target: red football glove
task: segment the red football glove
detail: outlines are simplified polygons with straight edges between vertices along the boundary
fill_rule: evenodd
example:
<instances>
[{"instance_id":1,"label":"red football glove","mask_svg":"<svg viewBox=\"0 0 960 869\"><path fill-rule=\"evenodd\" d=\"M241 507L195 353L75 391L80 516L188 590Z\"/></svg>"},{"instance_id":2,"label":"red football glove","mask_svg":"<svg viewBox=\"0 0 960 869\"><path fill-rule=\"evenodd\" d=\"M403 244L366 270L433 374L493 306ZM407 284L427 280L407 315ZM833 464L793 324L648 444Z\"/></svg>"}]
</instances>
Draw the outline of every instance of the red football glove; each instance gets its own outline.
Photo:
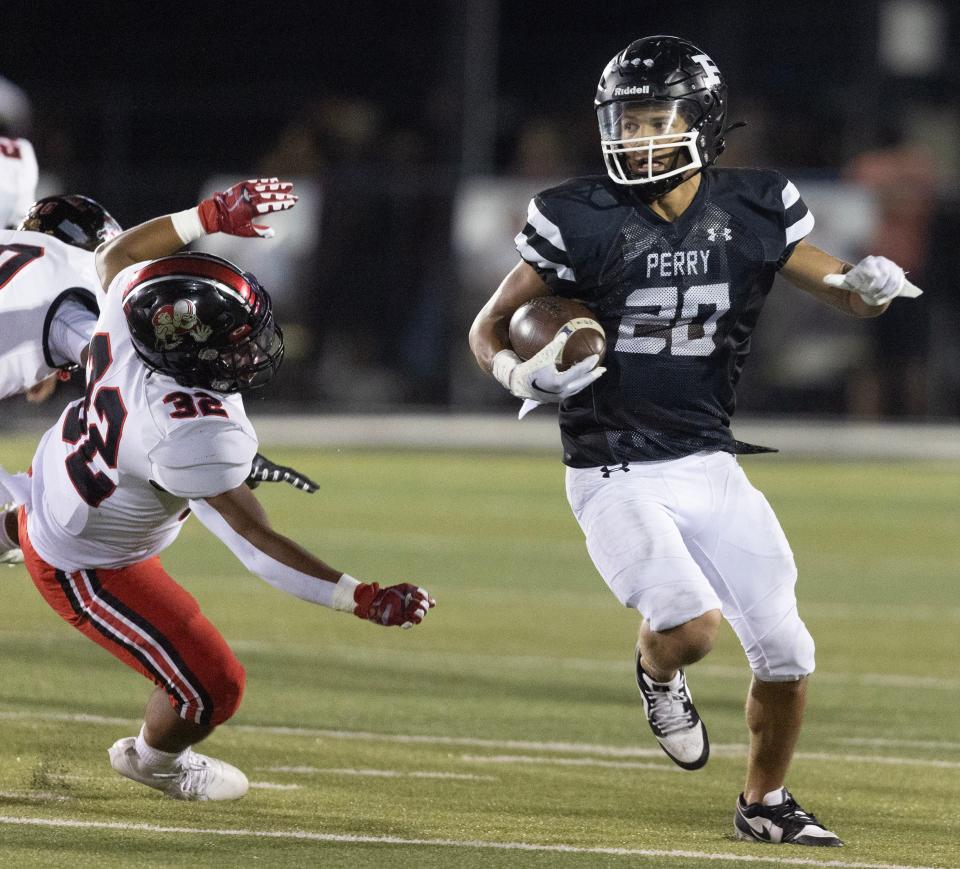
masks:
<instances>
[{"instance_id":1,"label":"red football glove","mask_svg":"<svg viewBox=\"0 0 960 869\"><path fill-rule=\"evenodd\" d=\"M275 178L262 178L239 182L224 192L218 192L198 205L199 218L206 233L222 232L233 236L271 238L275 231L269 226L252 223L253 219L260 215L288 210L296 204L298 197L292 193L293 185L289 182L282 182Z\"/></svg>"},{"instance_id":2,"label":"red football glove","mask_svg":"<svg viewBox=\"0 0 960 869\"><path fill-rule=\"evenodd\" d=\"M403 628L409 628L421 622L430 608L436 605L435 600L423 589L409 583L403 583L382 588L376 583L362 583L354 590L354 599L356 603L354 614L360 618L368 620L384 626L399 626Z\"/></svg>"}]
</instances>

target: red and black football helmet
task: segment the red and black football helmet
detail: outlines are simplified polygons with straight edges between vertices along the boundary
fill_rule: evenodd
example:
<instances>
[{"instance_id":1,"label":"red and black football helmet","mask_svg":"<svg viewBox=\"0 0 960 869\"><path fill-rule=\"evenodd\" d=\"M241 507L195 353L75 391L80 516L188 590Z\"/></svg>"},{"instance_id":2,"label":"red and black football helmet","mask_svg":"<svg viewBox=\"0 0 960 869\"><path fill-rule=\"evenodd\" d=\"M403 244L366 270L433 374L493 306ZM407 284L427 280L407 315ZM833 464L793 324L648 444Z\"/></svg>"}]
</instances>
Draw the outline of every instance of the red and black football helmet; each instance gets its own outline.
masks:
<instances>
[{"instance_id":1,"label":"red and black football helmet","mask_svg":"<svg viewBox=\"0 0 960 869\"><path fill-rule=\"evenodd\" d=\"M136 353L148 368L169 376L182 385L228 393L261 387L268 383L283 361L284 347L282 332L273 319L271 298L253 275L212 254L189 252L160 258L140 269L123 291L123 307Z\"/></svg>"},{"instance_id":2,"label":"red and black football helmet","mask_svg":"<svg viewBox=\"0 0 960 869\"><path fill-rule=\"evenodd\" d=\"M618 184L631 185L643 199L652 200L673 189L716 160L725 148L727 101L727 82L710 57L692 43L674 36L658 35L635 40L609 61L599 81L594 103L600 128L602 150L610 178Z\"/></svg>"},{"instance_id":3,"label":"red and black football helmet","mask_svg":"<svg viewBox=\"0 0 960 869\"><path fill-rule=\"evenodd\" d=\"M46 197L33 203L17 229L40 232L53 236L70 245L93 251L102 243L119 235L122 229L116 220L97 201L85 196L73 194Z\"/></svg>"}]
</instances>

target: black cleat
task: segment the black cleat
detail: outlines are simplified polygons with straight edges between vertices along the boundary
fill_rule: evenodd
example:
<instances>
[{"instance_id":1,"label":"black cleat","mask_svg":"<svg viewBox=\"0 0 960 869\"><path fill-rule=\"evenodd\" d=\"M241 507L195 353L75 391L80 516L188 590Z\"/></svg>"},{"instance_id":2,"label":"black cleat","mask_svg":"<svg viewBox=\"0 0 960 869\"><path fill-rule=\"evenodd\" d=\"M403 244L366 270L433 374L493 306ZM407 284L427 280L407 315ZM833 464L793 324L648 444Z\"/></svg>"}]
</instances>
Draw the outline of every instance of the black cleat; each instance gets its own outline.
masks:
<instances>
[{"instance_id":1,"label":"black cleat","mask_svg":"<svg viewBox=\"0 0 960 869\"><path fill-rule=\"evenodd\" d=\"M803 810L788 791L783 788L784 801L778 805L768 806L757 803L746 804L742 793L738 798L734 819L735 833L738 839L774 843L829 847L838 847L844 844L834 833L828 830L811 814Z\"/></svg>"},{"instance_id":2,"label":"black cleat","mask_svg":"<svg viewBox=\"0 0 960 869\"><path fill-rule=\"evenodd\" d=\"M647 720L654 735L665 753L679 766L688 770L697 770L705 765L709 757L709 742L706 730L693 704L682 668L669 683L657 683L643 670L638 656L636 670L637 682Z\"/></svg>"}]
</instances>

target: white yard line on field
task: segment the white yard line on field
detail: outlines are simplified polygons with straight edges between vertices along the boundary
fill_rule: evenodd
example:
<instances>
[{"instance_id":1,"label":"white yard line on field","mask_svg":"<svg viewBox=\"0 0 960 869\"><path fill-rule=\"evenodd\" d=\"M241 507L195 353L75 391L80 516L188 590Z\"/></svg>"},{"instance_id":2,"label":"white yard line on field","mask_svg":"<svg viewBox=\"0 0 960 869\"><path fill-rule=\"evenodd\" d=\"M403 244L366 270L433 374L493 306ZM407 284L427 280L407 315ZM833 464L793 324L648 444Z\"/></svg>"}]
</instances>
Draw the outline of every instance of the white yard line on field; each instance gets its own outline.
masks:
<instances>
[{"instance_id":1,"label":"white yard line on field","mask_svg":"<svg viewBox=\"0 0 960 869\"><path fill-rule=\"evenodd\" d=\"M411 668L419 661L423 665L435 668L439 655L447 666L459 665L470 669L497 666L510 671L546 669L556 673L565 671L632 674L634 665L628 656L616 659L498 654L469 654L436 650L427 652L407 651L403 658ZM896 673L843 673L817 670L811 678L816 682L833 685L896 689L912 688L952 692L960 691L960 678ZM296 656L315 658L321 648L326 655L340 655L352 661L375 661L382 664L383 652L380 648L356 646L321 646L309 643L234 639L229 642L234 651L253 653L266 656ZM695 677L737 681L747 684L751 675L747 665L740 666L705 663L688 670ZM0 630L0 637L27 638L47 647L75 641L80 645L86 642L80 634L52 638L49 634Z\"/></svg>"},{"instance_id":2,"label":"white yard line on field","mask_svg":"<svg viewBox=\"0 0 960 869\"><path fill-rule=\"evenodd\" d=\"M624 758L636 757L647 758L663 758L662 750L654 747L647 748L560 741L501 740L484 738L430 734L398 734L275 725L230 724L226 726L231 731L286 736L369 742L391 742L401 744L423 744L473 748L514 749L586 754ZM0 720L56 721L125 726L138 725L140 720L72 713L0 710ZM745 745L712 745L714 752L743 752Z\"/></svg>"},{"instance_id":3,"label":"white yard line on field","mask_svg":"<svg viewBox=\"0 0 960 869\"><path fill-rule=\"evenodd\" d=\"M846 861L791 857L773 854L769 856L733 853L612 847L594 847L563 844L551 844L422 838L406 838L391 836L370 836L302 831L178 827L136 823L90 821L77 819L54 819L8 816L0 815L0 824L66 829L91 829L130 832L161 833L282 840L295 840L336 844L382 844L413 847L436 847L528 852L602 855L659 859L674 858L714 862L749 863L823 867L831 869L936 869L921 865Z\"/></svg>"},{"instance_id":4,"label":"white yard line on field","mask_svg":"<svg viewBox=\"0 0 960 869\"><path fill-rule=\"evenodd\" d=\"M847 673L823 672L818 670L809 678L814 682L836 685L883 687L894 689L910 688L953 692L960 691L960 679L929 676L887 673ZM690 668L689 672L712 678L749 680L750 674L748 669L732 666L705 664L694 669Z\"/></svg>"},{"instance_id":5,"label":"white yard line on field","mask_svg":"<svg viewBox=\"0 0 960 869\"><path fill-rule=\"evenodd\" d=\"M264 782L256 782L252 781L248 783L251 789L273 790L279 790L283 791L288 790L295 790L303 788L299 784Z\"/></svg>"},{"instance_id":6,"label":"white yard line on field","mask_svg":"<svg viewBox=\"0 0 960 869\"><path fill-rule=\"evenodd\" d=\"M649 763L634 761L615 761L592 758L563 758L523 755L478 755L462 754L459 759L466 762L484 764L530 764L556 766L569 766L623 769L639 769L660 771L669 773L682 772L679 767L665 763Z\"/></svg>"},{"instance_id":7,"label":"white yard line on field","mask_svg":"<svg viewBox=\"0 0 960 869\"><path fill-rule=\"evenodd\" d=\"M960 742L940 740L915 740L891 738L851 738L836 737L830 740L844 744L882 747L905 748L918 748L934 750L960 750Z\"/></svg>"},{"instance_id":8,"label":"white yard line on field","mask_svg":"<svg viewBox=\"0 0 960 869\"><path fill-rule=\"evenodd\" d=\"M876 764L880 765L913 766L929 768L952 769L960 769L960 762L929 759L919 759L887 756L881 755L842 755L820 752L798 752L793 756L799 760L837 762L836 761L858 763L868 765Z\"/></svg>"},{"instance_id":9,"label":"white yard line on field","mask_svg":"<svg viewBox=\"0 0 960 869\"><path fill-rule=\"evenodd\" d=\"M630 758L662 758L662 752L657 748L556 741L503 740L431 734L398 734L286 726L230 724L229 729L235 732L352 741L494 749L499 750L518 750L601 756L622 760ZM883 764L952 769L960 769L960 762L915 758L818 752L814 753L799 752L795 755L798 759L871 765ZM80 722L116 726L129 726L137 724L134 720L82 714L29 712L0 710L0 720ZM741 744L718 744L711 747L716 756L740 757L746 752L746 746Z\"/></svg>"},{"instance_id":10,"label":"white yard line on field","mask_svg":"<svg viewBox=\"0 0 960 869\"><path fill-rule=\"evenodd\" d=\"M327 774L366 777L436 779L450 780L483 781L499 781L495 776L448 772L415 770L411 771L361 768L321 768L310 766L274 766L259 769L262 771L304 775Z\"/></svg>"},{"instance_id":11,"label":"white yard line on field","mask_svg":"<svg viewBox=\"0 0 960 869\"><path fill-rule=\"evenodd\" d=\"M413 668L418 660L430 667L435 667L439 656L447 666L461 665L468 668L496 666L514 672L522 668L532 671L542 669L558 672L566 671L633 674L634 664L626 656L622 659L598 659L594 658L496 654L466 654L447 651L405 652L404 661ZM833 685L878 687L891 689L920 688L929 690L960 691L960 678L890 673L842 673L817 670L811 678L816 682ZM238 652L251 652L267 656L292 654L315 657L318 648L309 644L287 643L275 644L257 640L233 640L230 645ZM717 664L701 664L688 670L693 676L738 681L747 684L752 676L748 667ZM329 654L341 654L353 662L368 660L382 663L383 653L380 648L335 646L324 649Z\"/></svg>"}]
</instances>

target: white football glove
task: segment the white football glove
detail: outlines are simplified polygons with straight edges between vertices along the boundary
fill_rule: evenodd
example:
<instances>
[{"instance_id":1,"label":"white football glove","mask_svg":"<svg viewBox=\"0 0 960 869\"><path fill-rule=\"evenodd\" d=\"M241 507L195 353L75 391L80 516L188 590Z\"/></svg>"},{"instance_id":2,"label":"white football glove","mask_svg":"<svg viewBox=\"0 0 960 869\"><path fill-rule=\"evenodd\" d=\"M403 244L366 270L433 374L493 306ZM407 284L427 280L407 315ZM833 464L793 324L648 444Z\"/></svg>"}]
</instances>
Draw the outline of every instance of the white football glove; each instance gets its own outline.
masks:
<instances>
[{"instance_id":1,"label":"white football glove","mask_svg":"<svg viewBox=\"0 0 960 869\"><path fill-rule=\"evenodd\" d=\"M495 378L516 397L525 399L520 418L540 403L558 403L584 389L605 373L606 367L598 366L599 355L592 355L573 365L565 371L558 371L557 366L570 333L563 331L529 360L523 361L511 350L502 350L494 357L492 371Z\"/></svg>"},{"instance_id":2,"label":"white football glove","mask_svg":"<svg viewBox=\"0 0 960 869\"><path fill-rule=\"evenodd\" d=\"M863 259L846 274L828 274L823 279L825 284L859 294L866 304L873 306L882 306L898 296L913 298L921 295L922 291L906 280L904 270L891 260L881 256L868 256Z\"/></svg>"}]
</instances>

